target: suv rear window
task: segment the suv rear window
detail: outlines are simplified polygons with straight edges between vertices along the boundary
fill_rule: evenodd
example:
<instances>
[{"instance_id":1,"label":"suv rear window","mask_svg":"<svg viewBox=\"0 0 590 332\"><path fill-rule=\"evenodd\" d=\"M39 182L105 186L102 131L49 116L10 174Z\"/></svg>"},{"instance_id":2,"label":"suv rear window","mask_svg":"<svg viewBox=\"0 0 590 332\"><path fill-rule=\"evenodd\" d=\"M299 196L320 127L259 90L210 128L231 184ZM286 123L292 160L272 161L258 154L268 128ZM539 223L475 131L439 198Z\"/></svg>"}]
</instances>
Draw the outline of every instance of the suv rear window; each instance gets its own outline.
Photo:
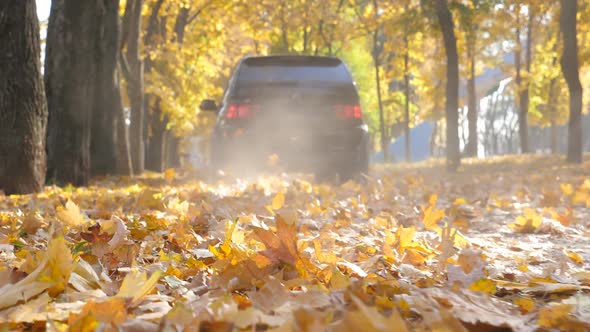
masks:
<instances>
[{"instance_id":1,"label":"suv rear window","mask_svg":"<svg viewBox=\"0 0 590 332\"><path fill-rule=\"evenodd\" d=\"M352 79L348 70L344 64L339 59L324 57L307 57L303 56L287 57L276 56L272 57L249 58L245 60L240 67L237 78L237 82L262 83L283 82L304 81L344 83L351 83Z\"/></svg>"}]
</instances>

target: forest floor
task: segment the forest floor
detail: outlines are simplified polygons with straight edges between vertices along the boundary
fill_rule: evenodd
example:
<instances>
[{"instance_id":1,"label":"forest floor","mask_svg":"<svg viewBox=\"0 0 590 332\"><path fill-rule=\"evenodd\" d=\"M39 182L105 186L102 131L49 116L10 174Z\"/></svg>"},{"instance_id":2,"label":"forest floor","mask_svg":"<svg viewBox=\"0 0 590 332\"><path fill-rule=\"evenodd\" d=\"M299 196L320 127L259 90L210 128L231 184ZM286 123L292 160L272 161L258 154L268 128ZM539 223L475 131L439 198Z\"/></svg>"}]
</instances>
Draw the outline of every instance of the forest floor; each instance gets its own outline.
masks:
<instances>
[{"instance_id":1,"label":"forest floor","mask_svg":"<svg viewBox=\"0 0 590 332\"><path fill-rule=\"evenodd\" d=\"M87 331L101 326L107 330L193 330L198 326L204 331L325 331L497 331L590 330L590 158L582 165L568 165L559 157L515 156L482 160L466 160L457 174L446 174L442 162L375 167L366 183L316 184L309 177L291 175L262 177L246 180L227 179L213 183L199 180L198 172L183 174L171 170L138 178L98 178L88 188L48 187L41 194L22 196L0 196L0 328L33 330L37 329Z\"/></svg>"}]
</instances>

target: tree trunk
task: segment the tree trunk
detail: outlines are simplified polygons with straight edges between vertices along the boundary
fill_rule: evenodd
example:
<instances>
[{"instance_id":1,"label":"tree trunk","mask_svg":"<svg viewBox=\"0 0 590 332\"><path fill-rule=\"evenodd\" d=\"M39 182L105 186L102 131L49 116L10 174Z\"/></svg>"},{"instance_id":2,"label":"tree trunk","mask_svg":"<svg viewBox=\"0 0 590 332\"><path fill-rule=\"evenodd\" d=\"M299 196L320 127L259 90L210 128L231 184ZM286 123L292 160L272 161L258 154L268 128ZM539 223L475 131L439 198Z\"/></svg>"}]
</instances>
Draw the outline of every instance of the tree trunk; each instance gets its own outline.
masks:
<instances>
[{"instance_id":1,"label":"tree trunk","mask_svg":"<svg viewBox=\"0 0 590 332\"><path fill-rule=\"evenodd\" d=\"M529 127L523 124L526 120L522 119L522 108L523 110L522 101L522 91L523 87L522 78L522 47L520 23L520 12L521 11L517 12L516 31L516 47L514 57L515 55L515 64L516 78L515 76L516 88L515 95L518 96L519 106L519 111L518 115L519 123L519 131L522 141L522 137L527 138L528 136L528 131L525 135L525 133Z\"/></svg>"},{"instance_id":2,"label":"tree trunk","mask_svg":"<svg viewBox=\"0 0 590 332\"><path fill-rule=\"evenodd\" d=\"M477 157L478 153L478 101L476 89L476 82L475 67L476 65L474 45L468 46L469 70L470 70L467 84L468 96L468 113L467 115L469 135L467 144L465 148L465 154L470 157Z\"/></svg>"},{"instance_id":3,"label":"tree trunk","mask_svg":"<svg viewBox=\"0 0 590 332\"><path fill-rule=\"evenodd\" d=\"M521 68L518 69L519 80L520 108L518 117L519 119L519 134L521 149L522 153L530 153L528 126L528 121L529 95L530 69L532 61L532 39L533 21L534 15L531 8L529 8L528 17L527 35L525 55L526 77L525 79L522 78L522 74L520 74ZM522 45L520 39L520 29L517 27L517 43L520 50ZM520 55L521 51L519 51L519 68L520 66Z\"/></svg>"},{"instance_id":4,"label":"tree trunk","mask_svg":"<svg viewBox=\"0 0 590 332\"><path fill-rule=\"evenodd\" d=\"M283 50L281 51L288 53L290 49L288 37L287 25L287 21L285 17L285 9L286 3L284 0L281 4L280 12L281 18L281 33L283 46Z\"/></svg>"},{"instance_id":5,"label":"tree trunk","mask_svg":"<svg viewBox=\"0 0 590 332\"><path fill-rule=\"evenodd\" d=\"M145 141L146 152L145 159L147 169L159 172L163 170L164 158L163 151L164 153L164 137L163 133L166 128L166 123L161 120L161 110L159 97L146 93L144 103L145 114L149 121L144 121L148 128L148 134ZM147 29L144 39L144 45L148 51L159 48L158 41L166 41L166 29L161 27L164 23L159 20L159 13L165 0L158 0L153 6L148 22ZM186 25L188 21L188 16L189 12L188 8L181 8L175 23L176 38L182 40L184 37L184 28L180 29L180 25ZM154 65L152 59L148 56L145 60L145 64L144 68L146 77L150 74ZM158 34L160 38L153 38ZM153 104L153 108L149 107ZM181 34L178 32L182 30Z\"/></svg>"},{"instance_id":6,"label":"tree trunk","mask_svg":"<svg viewBox=\"0 0 590 332\"><path fill-rule=\"evenodd\" d=\"M435 158L436 148L436 138L438 134L439 125L438 122L434 122L434 125L432 133L430 139L429 143L430 151L430 156L431 158Z\"/></svg>"},{"instance_id":7,"label":"tree trunk","mask_svg":"<svg viewBox=\"0 0 590 332\"><path fill-rule=\"evenodd\" d=\"M408 33L406 30L404 38L405 47L404 62L404 84L405 106L404 114L405 118L404 131L406 140L405 141L405 158L406 162L411 162L411 158L410 125L410 97L409 58L409 46Z\"/></svg>"},{"instance_id":8,"label":"tree trunk","mask_svg":"<svg viewBox=\"0 0 590 332\"><path fill-rule=\"evenodd\" d=\"M46 165L45 140L47 117L47 110L43 82L41 76L39 24L36 11L36 4L34 0L5 0L0 3L0 44L2 48L0 55L0 101L0 189L7 194L25 194L42 190L45 181Z\"/></svg>"},{"instance_id":9,"label":"tree trunk","mask_svg":"<svg viewBox=\"0 0 590 332\"><path fill-rule=\"evenodd\" d=\"M558 142L557 125L555 120L551 120L550 131L550 142L551 154L558 154Z\"/></svg>"},{"instance_id":10,"label":"tree trunk","mask_svg":"<svg viewBox=\"0 0 590 332\"><path fill-rule=\"evenodd\" d=\"M117 147L116 143L117 133L117 115L122 112L122 107L119 88L116 76L119 39L119 0L102 0L103 7L100 7L98 33L96 37L97 77L97 85L94 109L92 115L91 154L91 170L93 175L105 175L117 173Z\"/></svg>"},{"instance_id":11,"label":"tree trunk","mask_svg":"<svg viewBox=\"0 0 590 332\"><path fill-rule=\"evenodd\" d=\"M77 0L53 0L48 31L45 70L45 79L49 113L48 136L48 143L50 177L61 183L71 183L78 186L87 184L90 174L90 143L92 111L95 101L97 68L96 61L97 12L98 0L90 2L81 2Z\"/></svg>"},{"instance_id":12,"label":"tree trunk","mask_svg":"<svg viewBox=\"0 0 590 332\"><path fill-rule=\"evenodd\" d=\"M150 170L158 172L164 171L165 162L166 127L167 121L162 118L160 100L156 99L150 118L150 122L151 134L149 142L149 150L146 159L146 167Z\"/></svg>"},{"instance_id":13,"label":"tree trunk","mask_svg":"<svg viewBox=\"0 0 590 332\"><path fill-rule=\"evenodd\" d=\"M560 0L561 6L561 10L560 25L563 36L563 40L564 46L561 61L561 68L568 87L570 98L570 108L568 140L568 149L567 158L569 162L577 163L581 163L583 159L582 134L582 120L581 116L582 106L583 91L579 75L579 67L577 37L577 0Z\"/></svg>"},{"instance_id":14,"label":"tree trunk","mask_svg":"<svg viewBox=\"0 0 590 332\"><path fill-rule=\"evenodd\" d=\"M390 162L389 149L389 136L386 130L385 118L384 117L383 103L381 91L380 68L380 58L381 48L379 40L379 28L377 27L373 32L373 47L372 54L374 62L376 87L379 111L380 131L382 152L383 152L384 163ZM377 0L373 0L374 14L377 19L378 12L379 12Z\"/></svg>"},{"instance_id":15,"label":"tree trunk","mask_svg":"<svg viewBox=\"0 0 590 332\"><path fill-rule=\"evenodd\" d=\"M385 129L385 124L383 108L383 104L381 92L380 69L379 57L377 48L378 38L378 33L377 29L374 33L374 44L373 48L374 54L374 61L375 75L377 94L379 111L381 146L383 152L384 162L386 163L390 161L389 155L388 136Z\"/></svg>"},{"instance_id":16,"label":"tree trunk","mask_svg":"<svg viewBox=\"0 0 590 332\"><path fill-rule=\"evenodd\" d=\"M555 77L550 80L549 88L547 106L551 118L550 133L550 144L551 154L557 154L557 125L556 120L557 112L556 108L557 106L555 102L556 100L555 96L556 90L557 77ZM557 56L554 56L552 60L552 66L557 66ZM553 52L557 52L558 41L557 40L553 48Z\"/></svg>"},{"instance_id":17,"label":"tree trunk","mask_svg":"<svg viewBox=\"0 0 590 332\"><path fill-rule=\"evenodd\" d=\"M126 117L124 109L122 107L116 111L115 118L116 137L115 141L117 145L117 168L118 174L123 175L133 176L132 158L130 149L129 128L126 121ZM114 96L116 105L122 105L120 75L116 72L115 79L116 93Z\"/></svg>"},{"instance_id":18,"label":"tree trunk","mask_svg":"<svg viewBox=\"0 0 590 332\"><path fill-rule=\"evenodd\" d=\"M132 157L132 162L134 174L140 174L144 171L145 159L144 132L144 66L139 54L141 31L141 20L142 0L128 0L125 11L124 23L125 39L122 44L127 46L125 56L122 60L124 64L124 72L127 85L127 90L130 103L131 115L130 138L130 142Z\"/></svg>"},{"instance_id":19,"label":"tree trunk","mask_svg":"<svg viewBox=\"0 0 590 332\"><path fill-rule=\"evenodd\" d=\"M180 167L179 143L179 138L173 135L172 131L166 131L166 141L165 139L166 146L166 163L165 168L176 168Z\"/></svg>"},{"instance_id":20,"label":"tree trunk","mask_svg":"<svg viewBox=\"0 0 590 332\"><path fill-rule=\"evenodd\" d=\"M453 18L448 6L447 0L436 0L435 4L437 17L442 31L447 59L446 105L446 146L447 166L450 171L456 171L460 165L460 152L458 128L458 93L459 79L458 60L457 43L454 28Z\"/></svg>"},{"instance_id":21,"label":"tree trunk","mask_svg":"<svg viewBox=\"0 0 590 332\"><path fill-rule=\"evenodd\" d=\"M176 18L174 31L175 31L176 40L177 44L182 45L184 41L185 30L186 26L188 23L188 16L189 12L188 8L182 8Z\"/></svg>"}]
</instances>

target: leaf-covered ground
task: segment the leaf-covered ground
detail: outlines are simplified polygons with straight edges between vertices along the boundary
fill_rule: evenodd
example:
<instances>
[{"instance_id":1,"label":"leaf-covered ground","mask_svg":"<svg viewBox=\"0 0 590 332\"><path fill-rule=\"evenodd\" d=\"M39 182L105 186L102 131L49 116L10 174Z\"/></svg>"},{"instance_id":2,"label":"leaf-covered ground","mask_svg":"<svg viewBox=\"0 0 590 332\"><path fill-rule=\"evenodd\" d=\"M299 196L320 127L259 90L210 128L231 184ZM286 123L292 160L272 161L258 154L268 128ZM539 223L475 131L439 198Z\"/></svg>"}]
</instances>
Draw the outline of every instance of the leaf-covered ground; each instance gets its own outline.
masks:
<instances>
[{"instance_id":1,"label":"leaf-covered ground","mask_svg":"<svg viewBox=\"0 0 590 332\"><path fill-rule=\"evenodd\" d=\"M91 330L242 331L505 331L590 331L590 230L590 160L582 166L571 166L554 157L514 157L467 163L457 175L446 174L441 164L376 168L366 183L315 184L306 176L274 176L210 183L199 180L199 175L168 172L139 179L101 178L88 188L49 187L42 193L30 196L0 196L0 325L7 329L87 331Z\"/></svg>"}]
</instances>

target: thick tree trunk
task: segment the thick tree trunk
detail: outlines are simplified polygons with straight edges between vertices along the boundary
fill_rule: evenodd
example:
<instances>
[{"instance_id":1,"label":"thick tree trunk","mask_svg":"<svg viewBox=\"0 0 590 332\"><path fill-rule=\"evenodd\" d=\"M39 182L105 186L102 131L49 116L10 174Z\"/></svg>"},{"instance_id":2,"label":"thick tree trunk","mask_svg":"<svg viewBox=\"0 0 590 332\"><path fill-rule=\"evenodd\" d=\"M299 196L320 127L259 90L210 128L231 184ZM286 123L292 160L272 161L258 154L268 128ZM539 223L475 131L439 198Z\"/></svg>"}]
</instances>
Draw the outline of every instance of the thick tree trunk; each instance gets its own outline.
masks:
<instances>
[{"instance_id":1,"label":"thick tree trunk","mask_svg":"<svg viewBox=\"0 0 590 332\"><path fill-rule=\"evenodd\" d=\"M468 48L469 68L469 76L467 84L468 98L468 111L467 115L469 134L468 141L465 150L465 154L470 157L477 157L478 153L478 100L476 91L475 72L475 66L476 66L474 45Z\"/></svg>"},{"instance_id":2,"label":"thick tree trunk","mask_svg":"<svg viewBox=\"0 0 590 332\"><path fill-rule=\"evenodd\" d=\"M130 103L131 114L130 141L133 168L134 174L140 174L144 171L145 165L144 122L144 66L139 54L141 35L141 13L143 0L129 0L126 5L124 21L124 35L123 45L127 46L125 56L122 60L124 64L124 72L127 85L127 91Z\"/></svg>"},{"instance_id":3,"label":"thick tree trunk","mask_svg":"<svg viewBox=\"0 0 590 332\"><path fill-rule=\"evenodd\" d=\"M163 133L166 128L166 123L161 120L161 110L159 97L146 93L144 103L145 114L149 121L144 121L149 130L145 142L146 151L145 160L146 164L145 167L150 170L160 172L164 170L164 137ZM160 21L159 13L165 0L159 0L153 4L144 39L144 45L148 51L159 47L158 42L166 40L166 29L162 27L164 23ZM181 8L175 24L175 28L177 39L183 39L184 35L184 28L179 36L180 25L186 25L188 21L188 16L189 12L188 8ZM145 60L145 64L144 68L146 77L150 75L154 64L149 55ZM154 38L158 35L159 38ZM152 109L151 105L154 105Z\"/></svg>"},{"instance_id":4,"label":"thick tree trunk","mask_svg":"<svg viewBox=\"0 0 590 332\"><path fill-rule=\"evenodd\" d=\"M0 189L7 194L23 194L41 191L45 181L46 163L45 140L47 117L47 108L43 83L41 75L39 24L34 0L2 0L0 4L0 44L3 48L0 52Z\"/></svg>"},{"instance_id":5,"label":"thick tree trunk","mask_svg":"<svg viewBox=\"0 0 590 332\"><path fill-rule=\"evenodd\" d=\"M122 107L119 88L116 76L119 39L119 0L101 0L103 6L100 7L98 33L96 37L97 45L96 55L98 59L97 64L97 85L95 103L92 118L91 155L91 169L93 175L105 175L117 173L117 147L116 143L117 135L117 115L122 112Z\"/></svg>"},{"instance_id":6,"label":"thick tree trunk","mask_svg":"<svg viewBox=\"0 0 590 332\"><path fill-rule=\"evenodd\" d=\"M562 31L564 44L562 57L560 62L563 74L567 84L570 96L570 111L568 133L568 149L567 158L569 162L577 163L581 163L583 159L583 149L582 144L583 140L581 111L582 113L582 105L583 91L579 75L579 67L577 37L577 0L560 0L561 8L560 26Z\"/></svg>"},{"instance_id":7,"label":"thick tree trunk","mask_svg":"<svg viewBox=\"0 0 590 332\"><path fill-rule=\"evenodd\" d=\"M97 68L96 61L97 12L98 0L83 2L76 0L53 0L48 32L45 70L46 90L49 109L48 143L50 178L62 183L71 183L75 185L86 185L90 174L90 145L92 112L95 101Z\"/></svg>"},{"instance_id":8,"label":"thick tree trunk","mask_svg":"<svg viewBox=\"0 0 590 332\"><path fill-rule=\"evenodd\" d=\"M435 6L438 19L443 35L444 42L447 60L446 106L446 146L447 166L450 171L456 171L460 165L460 152L458 128L458 95L459 79L458 60L457 43L454 28L453 18L448 6L447 0L435 0Z\"/></svg>"}]
</instances>

